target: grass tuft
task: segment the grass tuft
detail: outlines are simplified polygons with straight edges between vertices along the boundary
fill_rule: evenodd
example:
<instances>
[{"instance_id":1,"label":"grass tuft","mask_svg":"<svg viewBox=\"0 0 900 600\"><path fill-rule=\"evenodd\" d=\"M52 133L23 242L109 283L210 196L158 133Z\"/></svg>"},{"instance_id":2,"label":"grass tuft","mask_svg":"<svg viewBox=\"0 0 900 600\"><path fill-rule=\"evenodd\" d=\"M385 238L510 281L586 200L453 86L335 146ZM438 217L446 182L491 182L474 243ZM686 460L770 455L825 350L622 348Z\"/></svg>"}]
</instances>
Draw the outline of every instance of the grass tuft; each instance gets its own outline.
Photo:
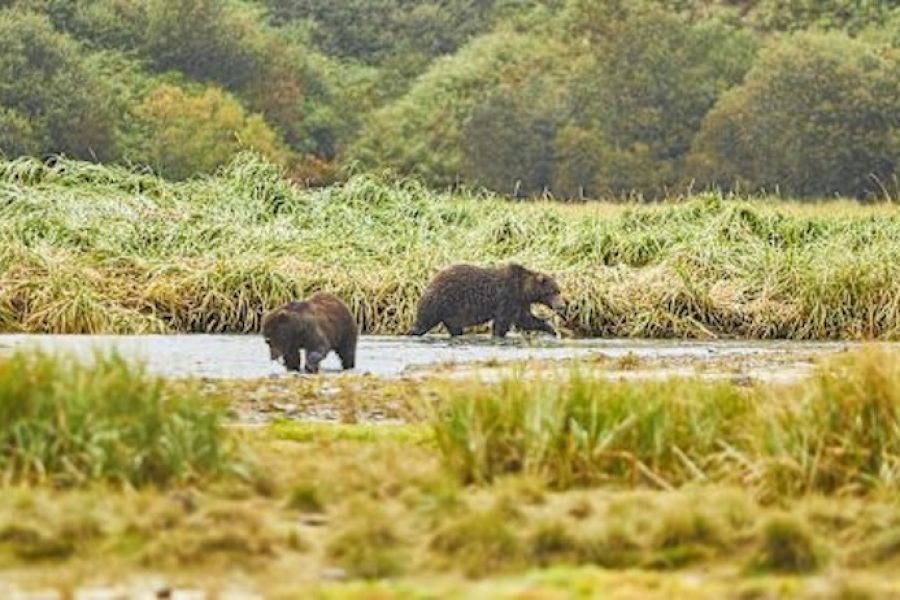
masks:
<instances>
[{"instance_id":1,"label":"grass tuft","mask_svg":"<svg viewBox=\"0 0 900 600\"><path fill-rule=\"evenodd\" d=\"M50 482L62 485L78 485L99 480L135 486L185 482L225 471L229 465L229 453L221 423L223 410L202 400L197 392L185 387L176 393L161 380L115 356L95 356L92 365L87 365L62 355L19 352L0 362L0 474L6 482Z\"/></svg>"},{"instance_id":2,"label":"grass tuft","mask_svg":"<svg viewBox=\"0 0 900 600\"><path fill-rule=\"evenodd\" d=\"M391 518L383 512L370 506L364 506L357 509L340 530L335 533L328 541L326 550L329 558L342 568L352 577L370 579L389 577L404 574L408 568L409 557L406 547Z\"/></svg>"},{"instance_id":3,"label":"grass tuft","mask_svg":"<svg viewBox=\"0 0 900 600\"><path fill-rule=\"evenodd\" d=\"M430 543L430 549L440 555L446 557L453 566L459 568L469 577L481 577L498 573L521 564L523 557L524 549L510 522L510 518L501 511L493 509L468 512L447 523L435 533Z\"/></svg>"},{"instance_id":4,"label":"grass tuft","mask_svg":"<svg viewBox=\"0 0 900 600\"><path fill-rule=\"evenodd\" d=\"M821 547L814 534L804 522L790 515L778 514L770 516L763 524L758 552L754 562L754 567L761 570L788 573L808 573L816 570L824 564L824 558Z\"/></svg>"}]
</instances>

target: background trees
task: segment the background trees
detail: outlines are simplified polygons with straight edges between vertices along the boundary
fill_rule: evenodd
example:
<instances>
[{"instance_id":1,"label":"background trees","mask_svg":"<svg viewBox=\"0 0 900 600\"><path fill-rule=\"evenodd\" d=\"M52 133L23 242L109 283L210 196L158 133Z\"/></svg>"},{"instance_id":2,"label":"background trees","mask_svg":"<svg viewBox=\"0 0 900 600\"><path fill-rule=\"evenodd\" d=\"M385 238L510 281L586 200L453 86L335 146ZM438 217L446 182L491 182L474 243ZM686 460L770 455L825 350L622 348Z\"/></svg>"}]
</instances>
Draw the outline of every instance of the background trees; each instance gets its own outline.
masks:
<instances>
[{"instance_id":1,"label":"background trees","mask_svg":"<svg viewBox=\"0 0 900 600\"><path fill-rule=\"evenodd\" d=\"M41 154L49 152L61 152L83 159L106 159L116 156L114 135L107 110L108 91L103 81L91 73L77 43L67 35L56 30L46 16L14 9L0 10L0 146L6 154Z\"/></svg>"},{"instance_id":2,"label":"background trees","mask_svg":"<svg viewBox=\"0 0 900 600\"><path fill-rule=\"evenodd\" d=\"M705 182L726 186L742 184L752 190L781 188L785 193L806 196L844 195L865 197L879 194L898 172L900 153L900 52L893 49L878 49L850 39L844 34L803 34L787 38L765 50L744 84L731 90L708 116L696 140L694 169Z\"/></svg>"},{"instance_id":3,"label":"background trees","mask_svg":"<svg viewBox=\"0 0 900 600\"><path fill-rule=\"evenodd\" d=\"M897 49L900 45L900 8L888 0L830 0L826 2L763 0L0 0L0 152L8 156L61 152L85 159L147 164L169 177L182 178L213 170L243 148L255 148L300 180L322 183L342 177L348 167L411 173L433 186L468 184L520 196L584 197L638 195L651 199L699 186L780 190L803 196L845 194L868 198L899 188Z\"/></svg>"}]
</instances>

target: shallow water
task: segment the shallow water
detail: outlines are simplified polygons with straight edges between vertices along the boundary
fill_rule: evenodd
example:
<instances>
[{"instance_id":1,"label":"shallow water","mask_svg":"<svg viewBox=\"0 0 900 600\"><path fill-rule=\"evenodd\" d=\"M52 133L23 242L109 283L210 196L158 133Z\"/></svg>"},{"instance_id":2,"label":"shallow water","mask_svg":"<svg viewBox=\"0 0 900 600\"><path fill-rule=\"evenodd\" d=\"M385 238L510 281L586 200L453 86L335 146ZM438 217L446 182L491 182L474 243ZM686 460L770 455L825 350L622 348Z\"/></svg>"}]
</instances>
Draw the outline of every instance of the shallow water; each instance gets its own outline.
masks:
<instances>
[{"instance_id":1,"label":"shallow water","mask_svg":"<svg viewBox=\"0 0 900 600\"><path fill-rule=\"evenodd\" d=\"M486 335L472 335L452 340L446 336L434 335L421 338L381 336L361 336L357 351L357 367L353 372L392 377L413 371L419 372L448 363L461 365L489 360L503 362L589 357L598 354L613 358L631 354L641 359L683 358L697 364L729 357L764 358L787 353L823 355L843 350L854 345L841 342L638 340L628 339L595 339L563 340L547 337L529 339L511 336L504 340L495 340ZM267 347L259 335L145 335L137 336L0 334L0 355L25 347L38 347L46 350L72 352L76 355L90 357L94 350L107 351L115 350L125 358L142 360L150 371L171 377L254 378L285 373L284 366L269 360ZM323 372L340 372L339 360L331 353L322 364Z\"/></svg>"}]
</instances>

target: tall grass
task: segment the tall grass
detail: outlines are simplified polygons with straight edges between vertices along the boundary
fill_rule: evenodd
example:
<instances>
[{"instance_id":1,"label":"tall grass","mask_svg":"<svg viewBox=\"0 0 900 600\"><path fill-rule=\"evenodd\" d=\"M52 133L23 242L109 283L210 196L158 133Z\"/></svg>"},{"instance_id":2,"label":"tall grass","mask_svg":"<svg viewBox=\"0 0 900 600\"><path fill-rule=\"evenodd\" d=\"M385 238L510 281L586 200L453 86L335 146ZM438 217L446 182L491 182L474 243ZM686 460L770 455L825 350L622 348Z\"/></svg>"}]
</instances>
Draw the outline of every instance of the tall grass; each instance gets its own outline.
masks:
<instances>
[{"instance_id":1,"label":"tall grass","mask_svg":"<svg viewBox=\"0 0 900 600\"><path fill-rule=\"evenodd\" d=\"M812 380L781 387L744 388L683 378L662 382L618 382L574 373L560 382L520 378L506 380L498 386L476 383L447 390L431 421L445 465L464 482L486 482L506 473L529 473L561 488L612 481L637 482L667 489L692 482L717 481L753 486L760 494L773 496L811 492L846 493L900 486L900 356L877 346L822 366Z\"/></svg>"},{"instance_id":2,"label":"tall grass","mask_svg":"<svg viewBox=\"0 0 900 600\"><path fill-rule=\"evenodd\" d=\"M513 203L489 195L436 193L410 181L392 181L362 174L339 186L316 190L296 188L284 181L276 168L245 154L214 177L174 184L145 174L66 160L51 167L25 158L0 165L0 329L45 332L255 331L266 308L326 288L346 299L366 332L399 333L408 327L421 291L435 271L456 262L494 263L515 260L557 275L570 302L565 324L578 334L629 336L694 336L737 335L755 338L891 338L900 335L900 220L893 207L830 202L825 208L776 201L731 199L712 194L656 206L593 204Z\"/></svg>"},{"instance_id":3,"label":"tall grass","mask_svg":"<svg viewBox=\"0 0 900 600\"><path fill-rule=\"evenodd\" d=\"M221 423L221 410L187 389L175 393L159 378L152 377L116 356L97 356L90 366L61 356L20 352L0 362L0 475L6 483L47 481L63 485L76 485L99 480L128 485L163 485L218 473L228 464L228 452Z\"/></svg>"}]
</instances>

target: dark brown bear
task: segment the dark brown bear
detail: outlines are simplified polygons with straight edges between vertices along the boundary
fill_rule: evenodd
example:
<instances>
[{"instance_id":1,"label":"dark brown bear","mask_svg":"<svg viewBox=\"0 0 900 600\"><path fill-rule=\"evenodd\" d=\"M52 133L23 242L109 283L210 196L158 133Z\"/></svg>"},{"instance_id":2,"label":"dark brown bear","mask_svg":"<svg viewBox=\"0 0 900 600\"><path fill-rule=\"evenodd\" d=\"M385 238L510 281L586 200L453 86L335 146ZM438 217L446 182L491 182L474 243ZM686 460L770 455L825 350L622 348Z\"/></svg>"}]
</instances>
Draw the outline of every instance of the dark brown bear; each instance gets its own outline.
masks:
<instances>
[{"instance_id":1,"label":"dark brown bear","mask_svg":"<svg viewBox=\"0 0 900 600\"><path fill-rule=\"evenodd\" d=\"M290 302L264 316L262 327L262 333L270 349L271 360L277 360L283 356L286 369L293 371L300 371L300 349L305 351L305 372L317 373L321 362L330 351L335 350L345 370L355 367L355 354L358 335L358 329L352 314L344 303L334 295L326 293L316 293L307 300Z\"/></svg>"},{"instance_id":2,"label":"dark brown bear","mask_svg":"<svg viewBox=\"0 0 900 600\"><path fill-rule=\"evenodd\" d=\"M466 327L493 321L492 334L503 338L513 324L522 330L536 330L555 334L554 328L545 320L537 317L530 312L531 304L540 303L558 311L563 308L564 304L558 284L552 276L532 271L518 264L512 264L497 268L483 268L462 264L450 267L439 273L430 283L418 305L416 321L407 335L423 335L438 324L442 322L452 336L460 336Z\"/></svg>"}]
</instances>

